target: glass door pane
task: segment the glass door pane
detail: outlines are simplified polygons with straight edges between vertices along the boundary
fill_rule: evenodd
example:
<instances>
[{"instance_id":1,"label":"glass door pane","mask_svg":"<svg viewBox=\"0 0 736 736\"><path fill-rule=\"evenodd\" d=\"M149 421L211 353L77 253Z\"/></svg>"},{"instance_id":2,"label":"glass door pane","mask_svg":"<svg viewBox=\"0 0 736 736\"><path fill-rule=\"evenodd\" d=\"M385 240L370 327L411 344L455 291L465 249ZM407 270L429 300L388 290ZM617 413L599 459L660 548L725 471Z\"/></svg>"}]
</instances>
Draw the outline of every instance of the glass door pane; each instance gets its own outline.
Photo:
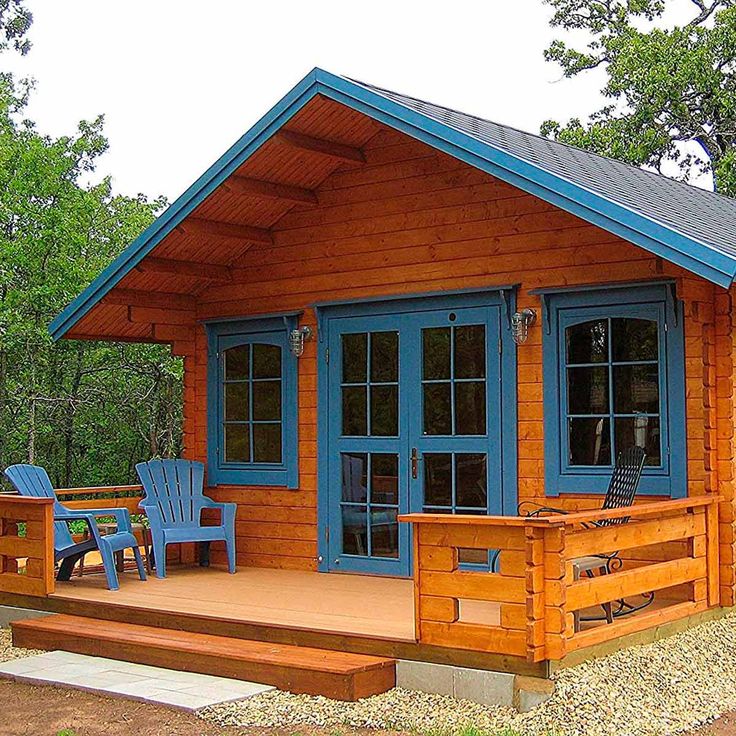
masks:
<instances>
[{"instance_id":1,"label":"glass door pane","mask_svg":"<svg viewBox=\"0 0 736 736\"><path fill-rule=\"evenodd\" d=\"M330 525L330 568L388 574L408 574L408 531L400 528L397 517L408 509L405 421L400 409L400 319L397 315L388 327L371 318L351 318L337 321L335 333L330 336L330 349L337 357L330 361L331 403L335 408L330 413L331 438L330 445L331 508Z\"/></svg>"}]
</instances>

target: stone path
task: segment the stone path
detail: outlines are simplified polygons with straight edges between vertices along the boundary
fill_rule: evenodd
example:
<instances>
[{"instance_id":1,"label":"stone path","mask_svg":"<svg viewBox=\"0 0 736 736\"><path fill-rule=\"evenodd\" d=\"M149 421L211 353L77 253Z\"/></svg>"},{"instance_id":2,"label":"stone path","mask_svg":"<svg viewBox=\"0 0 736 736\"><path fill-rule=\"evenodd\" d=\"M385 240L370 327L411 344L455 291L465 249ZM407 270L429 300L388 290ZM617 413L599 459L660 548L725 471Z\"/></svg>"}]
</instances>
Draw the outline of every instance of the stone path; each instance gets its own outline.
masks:
<instances>
[{"instance_id":1,"label":"stone path","mask_svg":"<svg viewBox=\"0 0 736 736\"><path fill-rule=\"evenodd\" d=\"M75 688L106 695L118 696L176 707L189 711L250 697L275 689L270 686L238 680L194 673L182 672L115 660L60 651L55 651L0 663L0 676L34 684L50 684Z\"/></svg>"}]
</instances>

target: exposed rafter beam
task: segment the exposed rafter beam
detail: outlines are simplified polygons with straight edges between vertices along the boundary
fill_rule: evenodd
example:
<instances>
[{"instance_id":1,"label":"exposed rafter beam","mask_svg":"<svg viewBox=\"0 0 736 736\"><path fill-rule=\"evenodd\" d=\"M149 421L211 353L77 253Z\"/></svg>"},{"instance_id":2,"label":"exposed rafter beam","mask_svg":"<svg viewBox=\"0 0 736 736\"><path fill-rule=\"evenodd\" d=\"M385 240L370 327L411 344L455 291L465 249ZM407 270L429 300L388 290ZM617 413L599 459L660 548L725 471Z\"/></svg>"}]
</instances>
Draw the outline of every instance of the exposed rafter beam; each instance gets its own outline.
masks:
<instances>
[{"instance_id":1,"label":"exposed rafter beam","mask_svg":"<svg viewBox=\"0 0 736 736\"><path fill-rule=\"evenodd\" d=\"M177 229L189 235L199 235L229 238L248 241L253 243L272 244L273 240L271 232L267 229L246 225L191 217L184 220Z\"/></svg>"},{"instance_id":2,"label":"exposed rafter beam","mask_svg":"<svg viewBox=\"0 0 736 736\"><path fill-rule=\"evenodd\" d=\"M316 138L291 131L282 130L275 134L275 138L295 148L324 155L347 162L356 163L365 163L365 157L359 148L323 139Z\"/></svg>"},{"instance_id":3,"label":"exposed rafter beam","mask_svg":"<svg viewBox=\"0 0 736 736\"><path fill-rule=\"evenodd\" d=\"M137 267L138 271L145 272L178 275L200 278L205 280L225 283L232 281L232 275L229 267L224 265L171 259L158 258L149 256L143 259Z\"/></svg>"},{"instance_id":4,"label":"exposed rafter beam","mask_svg":"<svg viewBox=\"0 0 736 736\"><path fill-rule=\"evenodd\" d=\"M317 195L311 190L299 187L254 179L233 175L227 179L223 186L227 190L236 195L253 196L284 200L294 203L318 204Z\"/></svg>"},{"instance_id":5,"label":"exposed rafter beam","mask_svg":"<svg viewBox=\"0 0 736 736\"><path fill-rule=\"evenodd\" d=\"M190 295L172 292L162 292L138 290L134 289L116 288L104 297L103 302L107 304L113 304L129 306L151 307L165 309L194 310L196 306L196 298Z\"/></svg>"}]
</instances>

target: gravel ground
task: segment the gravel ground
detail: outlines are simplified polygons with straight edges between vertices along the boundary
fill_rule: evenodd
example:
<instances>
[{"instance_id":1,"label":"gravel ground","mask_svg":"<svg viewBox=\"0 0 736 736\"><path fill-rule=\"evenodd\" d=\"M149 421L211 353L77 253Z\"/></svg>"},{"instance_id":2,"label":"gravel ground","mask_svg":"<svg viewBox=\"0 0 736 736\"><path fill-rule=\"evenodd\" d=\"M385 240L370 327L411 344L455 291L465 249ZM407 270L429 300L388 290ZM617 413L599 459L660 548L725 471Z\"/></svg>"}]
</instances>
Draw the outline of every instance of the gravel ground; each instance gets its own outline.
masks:
<instances>
[{"instance_id":1,"label":"gravel ground","mask_svg":"<svg viewBox=\"0 0 736 736\"><path fill-rule=\"evenodd\" d=\"M469 726L492 733L512 731L531 736L665 736L693 729L736 707L736 613L719 620L707 623L653 644L630 648L607 657L561 671L555 676L556 692L548 701L530 713L518 714L507 708L491 708L442 696L429 695L397 689L356 703L344 703L323 698L271 692L243 701L211 707L198 712L203 719L222 725L256 728L363 727L393 730L453 733Z\"/></svg>"},{"instance_id":2,"label":"gravel ground","mask_svg":"<svg viewBox=\"0 0 736 736\"><path fill-rule=\"evenodd\" d=\"M12 638L10 629L0 629L0 662L3 662L43 653L40 651L27 649L17 648L12 645Z\"/></svg>"}]
</instances>

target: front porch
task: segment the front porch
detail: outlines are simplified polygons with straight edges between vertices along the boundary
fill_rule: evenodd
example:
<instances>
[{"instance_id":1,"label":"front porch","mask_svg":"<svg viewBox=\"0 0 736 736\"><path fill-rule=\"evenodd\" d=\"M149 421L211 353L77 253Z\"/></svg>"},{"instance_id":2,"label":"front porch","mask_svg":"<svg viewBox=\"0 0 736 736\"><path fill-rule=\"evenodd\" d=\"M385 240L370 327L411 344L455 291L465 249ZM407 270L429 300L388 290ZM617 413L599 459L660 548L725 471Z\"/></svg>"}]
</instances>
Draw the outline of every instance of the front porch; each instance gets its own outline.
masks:
<instances>
[{"instance_id":1,"label":"front porch","mask_svg":"<svg viewBox=\"0 0 736 736\"><path fill-rule=\"evenodd\" d=\"M5 495L1 500L3 572L0 576L0 603L112 621L254 640L543 676L555 669L627 645L635 634L638 641L657 638L717 612L719 604L718 495L638 504L632 508L536 518L414 514L401 520L414 528L413 579L240 566L234 576L217 567L172 566L167 579L142 582L124 573L119 591L108 591L103 575L88 572L67 582L54 582L51 505L44 500ZM655 593L653 605L613 622L576 620L600 613L600 603ZM576 579L573 561L582 556L620 551L622 568L592 579ZM458 562L467 549L499 551L493 572L465 569ZM591 522L630 516L626 524L591 528ZM116 503L132 507L138 503L128 488ZM95 505L90 499L69 503Z\"/></svg>"}]
</instances>

